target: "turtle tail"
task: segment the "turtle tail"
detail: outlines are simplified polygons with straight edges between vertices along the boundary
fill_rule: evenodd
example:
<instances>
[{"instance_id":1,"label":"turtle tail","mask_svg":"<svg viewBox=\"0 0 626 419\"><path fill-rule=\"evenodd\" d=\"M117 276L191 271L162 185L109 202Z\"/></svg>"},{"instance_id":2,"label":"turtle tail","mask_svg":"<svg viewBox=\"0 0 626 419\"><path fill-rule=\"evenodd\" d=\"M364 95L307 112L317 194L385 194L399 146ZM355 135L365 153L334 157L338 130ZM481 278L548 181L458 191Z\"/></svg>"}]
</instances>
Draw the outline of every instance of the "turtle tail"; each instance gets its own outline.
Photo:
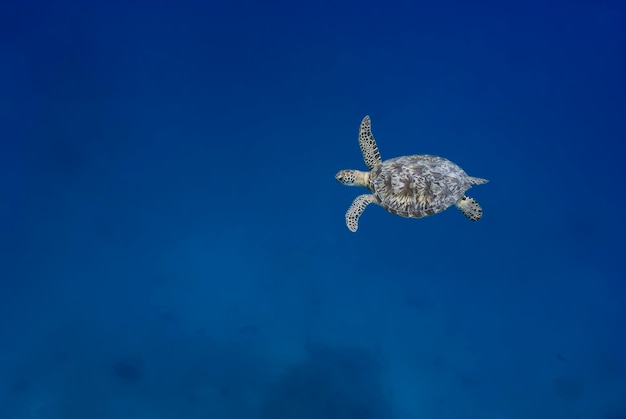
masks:
<instances>
[{"instance_id":1,"label":"turtle tail","mask_svg":"<svg viewBox=\"0 0 626 419\"><path fill-rule=\"evenodd\" d=\"M472 185L479 185L484 184L490 182L486 179L475 177L471 177L470 175L469 180Z\"/></svg>"}]
</instances>

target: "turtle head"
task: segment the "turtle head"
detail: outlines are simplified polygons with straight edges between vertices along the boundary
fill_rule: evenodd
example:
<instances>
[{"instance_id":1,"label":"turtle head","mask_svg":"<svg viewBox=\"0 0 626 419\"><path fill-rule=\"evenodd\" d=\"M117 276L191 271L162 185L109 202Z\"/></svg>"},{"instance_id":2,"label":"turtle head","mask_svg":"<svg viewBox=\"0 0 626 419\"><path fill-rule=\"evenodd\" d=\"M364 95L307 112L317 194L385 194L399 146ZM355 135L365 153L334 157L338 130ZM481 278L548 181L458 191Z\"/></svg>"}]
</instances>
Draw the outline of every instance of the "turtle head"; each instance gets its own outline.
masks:
<instances>
[{"instance_id":1,"label":"turtle head","mask_svg":"<svg viewBox=\"0 0 626 419\"><path fill-rule=\"evenodd\" d=\"M356 170L346 169L348 170L341 170L336 174L335 178L339 183L350 186L360 186L367 187L369 182L369 172L364 172Z\"/></svg>"}]
</instances>

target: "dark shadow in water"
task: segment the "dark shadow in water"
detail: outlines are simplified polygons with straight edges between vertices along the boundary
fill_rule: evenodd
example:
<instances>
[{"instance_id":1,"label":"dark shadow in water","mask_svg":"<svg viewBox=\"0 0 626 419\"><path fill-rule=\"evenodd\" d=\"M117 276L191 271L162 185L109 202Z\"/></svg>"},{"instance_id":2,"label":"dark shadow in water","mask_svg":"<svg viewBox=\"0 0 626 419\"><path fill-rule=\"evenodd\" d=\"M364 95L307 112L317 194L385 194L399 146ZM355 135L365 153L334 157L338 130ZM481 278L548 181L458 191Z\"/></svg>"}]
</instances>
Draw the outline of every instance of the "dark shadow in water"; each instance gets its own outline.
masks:
<instances>
[{"instance_id":1,"label":"dark shadow in water","mask_svg":"<svg viewBox=\"0 0 626 419\"><path fill-rule=\"evenodd\" d=\"M381 380L382 365L381 360L367 351L326 347L315 347L310 350L309 358L304 362L288 369L273 388L269 390L261 410L260 419L391 419L393 416L383 391Z\"/></svg>"},{"instance_id":2,"label":"dark shadow in water","mask_svg":"<svg viewBox=\"0 0 626 419\"><path fill-rule=\"evenodd\" d=\"M111 365L111 374L119 381L131 384L141 381L143 374L143 368L141 360L135 357L120 358Z\"/></svg>"}]
</instances>

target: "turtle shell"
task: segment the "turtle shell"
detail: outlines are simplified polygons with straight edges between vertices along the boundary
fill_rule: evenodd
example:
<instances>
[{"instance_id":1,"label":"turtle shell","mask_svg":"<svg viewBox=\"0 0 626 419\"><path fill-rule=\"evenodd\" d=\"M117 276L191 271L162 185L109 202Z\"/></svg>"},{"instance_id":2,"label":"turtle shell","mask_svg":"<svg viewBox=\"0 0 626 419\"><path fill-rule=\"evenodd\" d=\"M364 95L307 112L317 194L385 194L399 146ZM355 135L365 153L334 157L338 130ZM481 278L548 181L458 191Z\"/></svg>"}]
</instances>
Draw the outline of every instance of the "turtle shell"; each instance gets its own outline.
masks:
<instances>
[{"instance_id":1,"label":"turtle shell","mask_svg":"<svg viewBox=\"0 0 626 419\"><path fill-rule=\"evenodd\" d=\"M471 186L469 177L461 168L452 162L442 157L427 155L414 155L395 158L384 161L372 169L370 176L370 187L379 204L389 212L400 216L412 218L419 218L439 213L457 202Z\"/></svg>"}]
</instances>

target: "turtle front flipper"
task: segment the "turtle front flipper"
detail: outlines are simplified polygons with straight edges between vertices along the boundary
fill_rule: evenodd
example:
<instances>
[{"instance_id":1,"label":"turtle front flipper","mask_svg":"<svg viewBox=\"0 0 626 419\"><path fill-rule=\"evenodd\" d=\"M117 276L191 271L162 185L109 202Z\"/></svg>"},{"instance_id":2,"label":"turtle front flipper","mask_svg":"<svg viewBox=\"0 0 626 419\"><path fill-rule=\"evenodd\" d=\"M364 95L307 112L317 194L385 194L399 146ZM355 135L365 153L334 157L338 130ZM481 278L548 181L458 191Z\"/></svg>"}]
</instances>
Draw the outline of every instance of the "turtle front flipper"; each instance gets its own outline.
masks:
<instances>
[{"instance_id":1,"label":"turtle front flipper","mask_svg":"<svg viewBox=\"0 0 626 419\"><path fill-rule=\"evenodd\" d=\"M371 122L369 116L365 116L361 123L359 133L359 144L365 163L370 170L374 168L378 164L382 162L382 160L377 145L371 130Z\"/></svg>"},{"instance_id":2,"label":"turtle front flipper","mask_svg":"<svg viewBox=\"0 0 626 419\"><path fill-rule=\"evenodd\" d=\"M482 216L482 208L475 199L465 196L464 196L456 202L457 208L469 219L473 221L478 221Z\"/></svg>"},{"instance_id":3,"label":"turtle front flipper","mask_svg":"<svg viewBox=\"0 0 626 419\"><path fill-rule=\"evenodd\" d=\"M351 232L356 232L358 228L358 221L363 212L368 205L374 202L374 196L371 194L364 194L357 197L353 202L346 213L345 217L347 226Z\"/></svg>"}]
</instances>

